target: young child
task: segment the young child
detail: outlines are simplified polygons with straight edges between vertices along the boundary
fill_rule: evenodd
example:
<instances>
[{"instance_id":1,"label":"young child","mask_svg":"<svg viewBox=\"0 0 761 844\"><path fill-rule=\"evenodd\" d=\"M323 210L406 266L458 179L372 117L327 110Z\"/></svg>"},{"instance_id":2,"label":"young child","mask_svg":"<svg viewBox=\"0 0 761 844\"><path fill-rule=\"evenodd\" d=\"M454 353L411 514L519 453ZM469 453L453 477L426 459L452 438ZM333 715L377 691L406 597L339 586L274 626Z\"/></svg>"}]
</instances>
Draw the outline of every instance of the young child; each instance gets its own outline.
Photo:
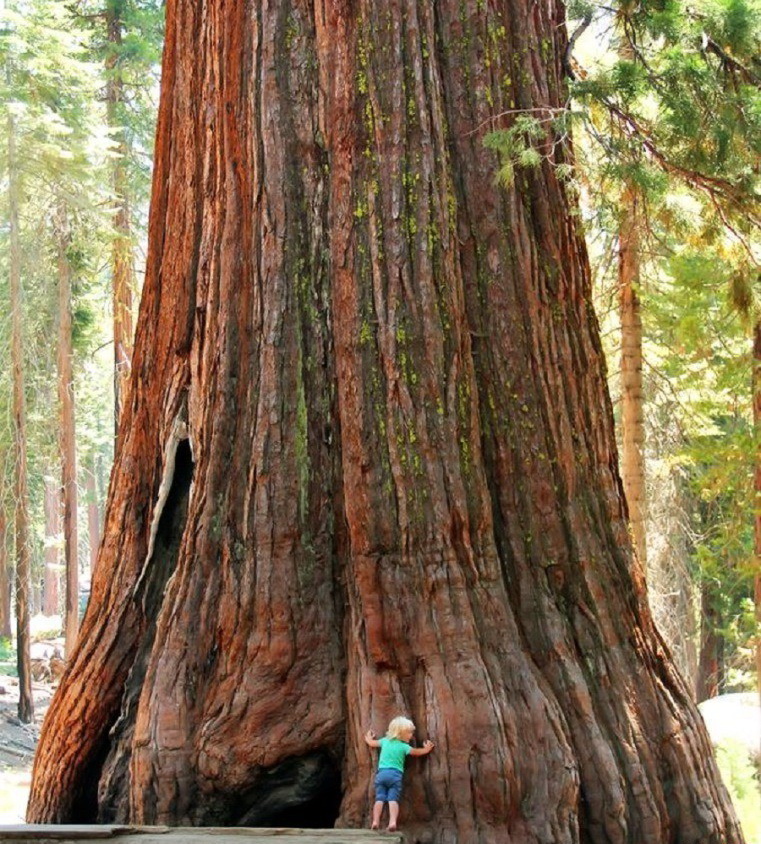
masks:
<instances>
[{"instance_id":1,"label":"young child","mask_svg":"<svg viewBox=\"0 0 761 844\"><path fill-rule=\"evenodd\" d=\"M384 803L389 802L389 818L388 831L392 832L396 830L401 796L404 769L407 756L423 756L429 754L434 748L434 744L429 740L425 741L422 748L414 748L409 745L415 730L415 724L407 718L399 716L393 719L390 723L385 737L377 740L373 731L368 731L364 738L369 747L381 749L377 773L375 778L376 800L373 807L372 828L378 830Z\"/></svg>"}]
</instances>

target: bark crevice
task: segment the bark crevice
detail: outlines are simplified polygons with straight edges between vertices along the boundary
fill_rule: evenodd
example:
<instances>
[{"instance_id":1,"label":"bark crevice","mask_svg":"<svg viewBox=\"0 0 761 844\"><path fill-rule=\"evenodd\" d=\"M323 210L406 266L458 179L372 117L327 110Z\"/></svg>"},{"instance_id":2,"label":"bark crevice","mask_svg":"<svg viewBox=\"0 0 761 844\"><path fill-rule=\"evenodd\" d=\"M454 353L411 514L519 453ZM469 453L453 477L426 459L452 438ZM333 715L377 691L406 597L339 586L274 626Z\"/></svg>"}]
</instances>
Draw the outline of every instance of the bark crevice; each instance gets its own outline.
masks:
<instances>
[{"instance_id":1,"label":"bark crevice","mask_svg":"<svg viewBox=\"0 0 761 844\"><path fill-rule=\"evenodd\" d=\"M129 782L135 721L148 665L155 643L156 627L168 581L175 569L186 522L194 464L189 439L181 437L187 427L182 423L177 427L167 450L167 462L152 533L152 541L146 564L135 587L133 597L142 608L146 627L141 637L135 659L125 683L120 714L109 734L108 750L101 757L102 769L97 775L93 772L93 781L98 782L97 823L127 822L130 817ZM81 819L92 821L94 816Z\"/></svg>"},{"instance_id":2,"label":"bark crevice","mask_svg":"<svg viewBox=\"0 0 761 844\"><path fill-rule=\"evenodd\" d=\"M158 494L150 531L146 559L144 566L134 588L135 596L143 589L143 582L150 571L155 570L155 566L150 567L155 552L157 539L166 547L172 544L172 538L168 530L174 521L178 500L182 496L180 489L185 480L184 476L187 472L188 465L183 465L182 460L189 459L190 474L185 491L185 509L186 511L190 480L192 477L192 455L185 418L187 412L183 409L176 419L165 450L164 471ZM183 454L178 464L178 451L182 443L187 449L187 455ZM174 492L175 498L169 501Z\"/></svg>"}]
</instances>

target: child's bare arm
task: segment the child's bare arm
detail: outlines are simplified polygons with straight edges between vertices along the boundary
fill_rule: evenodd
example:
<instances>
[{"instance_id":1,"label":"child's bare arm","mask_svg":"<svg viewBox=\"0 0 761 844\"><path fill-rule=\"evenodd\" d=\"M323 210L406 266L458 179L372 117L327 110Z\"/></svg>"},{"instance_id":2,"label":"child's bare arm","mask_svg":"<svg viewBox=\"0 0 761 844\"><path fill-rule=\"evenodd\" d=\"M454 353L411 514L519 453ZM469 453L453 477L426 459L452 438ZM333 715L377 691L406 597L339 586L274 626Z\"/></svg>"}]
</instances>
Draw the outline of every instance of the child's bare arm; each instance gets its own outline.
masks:
<instances>
[{"instance_id":1,"label":"child's bare arm","mask_svg":"<svg viewBox=\"0 0 761 844\"><path fill-rule=\"evenodd\" d=\"M380 747L380 742L375 738L375 734L369 729L364 736L365 741L369 747L376 748Z\"/></svg>"},{"instance_id":2,"label":"child's bare arm","mask_svg":"<svg viewBox=\"0 0 761 844\"><path fill-rule=\"evenodd\" d=\"M410 756L423 756L429 754L434 748L434 744L431 740L426 740L421 748L412 748L410 752Z\"/></svg>"}]
</instances>

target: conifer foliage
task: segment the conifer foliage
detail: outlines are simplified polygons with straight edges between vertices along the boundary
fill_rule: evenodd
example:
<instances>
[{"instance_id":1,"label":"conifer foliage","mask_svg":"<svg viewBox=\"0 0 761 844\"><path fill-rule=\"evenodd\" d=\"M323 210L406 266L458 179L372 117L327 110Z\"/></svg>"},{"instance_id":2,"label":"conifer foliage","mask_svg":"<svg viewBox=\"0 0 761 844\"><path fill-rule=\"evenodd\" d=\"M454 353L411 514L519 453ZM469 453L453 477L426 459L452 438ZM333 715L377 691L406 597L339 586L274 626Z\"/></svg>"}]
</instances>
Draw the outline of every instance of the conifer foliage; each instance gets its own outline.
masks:
<instances>
[{"instance_id":1,"label":"conifer foliage","mask_svg":"<svg viewBox=\"0 0 761 844\"><path fill-rule=\"evenodd\" d=\"M47 579L43 578L43 547L62 546L67 582L65 608L68 652L74 647L81 597L76 578L86 556L78 545L78 453L107 471L113 447L112 438L103 428L103 415L108 413L110 392L97 386L103 371L97 360L103 346L111 347L102 292L110 281L101 259L117 238L109 228L109 215L117 200L108 183L109 162L123 159L114 142L120 129L109 125L102 95L106 82L101 47L94 37L91 12L80 5L32 0L4 3L0 15L0 106L3 149L0 155L8 189L1 206L6 223L0 231L0 293L7 302L13 299L14 350L15 407L13 432L0 429L1 480L0 505L7 512L16 511L16 529L7 532L14 547L15 570L4 573L18 594L19 668L25 693L22 717L31 718L31 689L28 682L29 616L43 606L57 611L54 598L39 595L42 589L57 594L56 554L48 554ZM142 177L129 179L136 214L145 206L145 171L149 170L152 109L146 99L128 124L143 143ZM45 535L44 498L48 487L48 511L59 508L57 493L50 500L50 485L61 490L62 536ZM0 323L2 361L9 360L11 324ZM10 383L0 379L0 406L10 406ZM155 45L144 53L155 58L161 35L154 26ZM151 89L150 72L141 76L140 88ZM55 526L56 512L47 521Z\"/></svg>"},{"instance_id":2,"label":"conifer foliage","mask_svg":"<svg viewBox=\"0 0 761 844\"><path fill-rule=\"evenodd\" d=\"M699 699L732 687L730 654L740 655L757 638L757 660L761 660L761 536L758 525L759 472L758 435L753 409L759 404L755 354L761 304L758 280L761 261L761 6L757 0L711 0L696 5L670 2L620 4L616 17L617 33L628 49L626 58L589 74L578 69L575 93L590 110L586 124L606 152L608 178L628 178L638 183L647 204L648 261L655 288L642 292L650 307L649 324L654 379L660 362L673 389L676 372L687 366L693 379L689 389L679 388L682 443L671 453L657 456L684 466L685 492L696 505L687 508L692 563L702 596L702 641L710 644L710 652L701 652L696 682ZM755 577L756 627L748 621ZM606 130L605 117L622 130L617 136ZM694 375L702 372L704 389L697 390ZM589 16L594 10L587 4L578 12ZM748 672L748 660L735 664Z\"/></svg>"}]
</instances>

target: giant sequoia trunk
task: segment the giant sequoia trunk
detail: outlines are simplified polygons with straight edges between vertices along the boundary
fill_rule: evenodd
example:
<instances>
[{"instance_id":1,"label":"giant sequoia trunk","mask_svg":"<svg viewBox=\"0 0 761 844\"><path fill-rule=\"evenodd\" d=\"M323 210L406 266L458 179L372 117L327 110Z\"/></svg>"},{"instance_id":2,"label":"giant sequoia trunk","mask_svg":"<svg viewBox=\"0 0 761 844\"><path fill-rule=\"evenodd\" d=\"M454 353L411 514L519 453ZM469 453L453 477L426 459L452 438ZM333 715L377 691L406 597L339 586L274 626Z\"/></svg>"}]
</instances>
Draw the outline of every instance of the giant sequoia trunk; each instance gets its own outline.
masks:
<instances>
[{"instance_id":1,"label":"giant sequoia trunk","mask_svg":"<svg viewBox=\"0 0 761 844\"><path fill-rule=\"evenodd\" d=\"M588 265L570 200L549 163L521 173L508 191L494 186L495 158L482 146L482 133L496 113L559 107L564 101L562 16L559 4L509 0L217 2L169 2L146 281L138 325L129 403L124 410L100 556L78 648L43 728L29 810L30 821L124 820L176 824L365 824L371 802L372 758L360 735L404 711L438 744L435 754L414 763L402 811L413 840L476 842L737 842L741 837L719 780L702 724L651 623L640 569L631 553L597 327L591 310Z\"/></svg>"}]
</instances>

